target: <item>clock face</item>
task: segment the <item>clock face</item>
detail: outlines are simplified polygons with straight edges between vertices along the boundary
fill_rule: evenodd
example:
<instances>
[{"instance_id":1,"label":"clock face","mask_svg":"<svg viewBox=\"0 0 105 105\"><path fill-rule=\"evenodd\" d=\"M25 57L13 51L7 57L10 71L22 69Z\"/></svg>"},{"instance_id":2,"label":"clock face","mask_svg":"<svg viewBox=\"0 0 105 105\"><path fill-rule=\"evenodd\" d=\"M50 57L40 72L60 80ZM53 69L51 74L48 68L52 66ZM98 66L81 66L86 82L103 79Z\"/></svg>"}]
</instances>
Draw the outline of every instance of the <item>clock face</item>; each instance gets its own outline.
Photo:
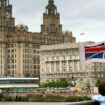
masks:
<instances>
[{"instance_id":1,"label":"clock face","mask_svg":"<svg viewBox=\"0 0 105 105\"><path fill-rule=\"evenodd\" d=\"M6 13L6 17L9 18L10 18L11 14L8 10Z\"/></svg>"}]
</instances>

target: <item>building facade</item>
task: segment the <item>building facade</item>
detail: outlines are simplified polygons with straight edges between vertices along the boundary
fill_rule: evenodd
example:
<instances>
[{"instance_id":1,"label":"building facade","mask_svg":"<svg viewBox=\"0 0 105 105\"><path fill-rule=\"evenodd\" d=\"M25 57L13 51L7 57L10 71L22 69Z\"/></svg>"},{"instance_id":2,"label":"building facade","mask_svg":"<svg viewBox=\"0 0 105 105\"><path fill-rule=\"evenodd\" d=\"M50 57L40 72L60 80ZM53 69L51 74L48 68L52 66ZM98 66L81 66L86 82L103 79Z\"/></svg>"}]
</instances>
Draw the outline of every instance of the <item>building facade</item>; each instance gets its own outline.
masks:
<instances>
[{"instance_id":1,"label":"building facade","mask_svg":"<svg viewBox=\"0 0 105 105\"><path fill-rule=\"evenodd\" d=\"M68 33L69 32L63 33L62 29L62 25L60 23L60 15L57 11L57 7L54 5L54 1L53 0L49 0L48 4L46 7L46 11L43 15L43 23L41 26L41 32L29 32L28 30L28 26L21 24L16 26L15 23L15 19L12 15L12 6L13 5L9 4L9 0L0 0L0 75L3 76L23 77L32 77L39 76L40 68L40 63L39 54L36 50L40 48L40 45L47 45L65 43L73 43L76 41L75 37L72 36L72 32Z\"/></svg>"},{"instance_id":2,"label":"building facade","mask_svg":"<svg viewBox=\"0 0 105 105\"><path fill-rule=\"evenodd\" d=\"M69 43L65 44L59 44L55 45L41 46L40 51L40 61L41 59L40 66L41 64L40 73L40 77L41 83L45 82L58 81L65 80L70 81L72 81L70 82L75 81L82 76L83 73L81 73L80 64L80 57L79 48L79 44L75 43L70 44Z\"/></svg>"},{"instance_id":3,"label":"building facade","mask_svg":"<svg viewBox=\"0 0 105 105\"><path fill-rule=\"evenodd\" d=\"M51 82L52 81L56 81L67 80L68 82L72 81L71 82L75 83L76 86L86 87L88 85L92 86L92 87L96 85L97 81L98 80L105 79L105 60L94 60L84 61L83 58L83 48L81 53L81 44L83 47L84 43L75 43L69 44L71 43L66 43L66 44L48 45L47 46L45 45L41 46L40 51L40 61L41 59L40 66L40 77L41 83Z\"/></svg>"},{"instance_id":4,"label":"building facade","mask_svg":"<svg viewBox=\"0 0 105 105\"><path fill-rule=\"evenodd\" d=\"M100 80L105 79L105 61L99 60L101 61L96 60L98 61L95 60L94 61L90 61L84 64L85 68L84 70L86 73L86 78L84 82L86 86L87 81L89 83L90 85L91 86L96 86L97 81Z\"/></svg>"}]
</instances>

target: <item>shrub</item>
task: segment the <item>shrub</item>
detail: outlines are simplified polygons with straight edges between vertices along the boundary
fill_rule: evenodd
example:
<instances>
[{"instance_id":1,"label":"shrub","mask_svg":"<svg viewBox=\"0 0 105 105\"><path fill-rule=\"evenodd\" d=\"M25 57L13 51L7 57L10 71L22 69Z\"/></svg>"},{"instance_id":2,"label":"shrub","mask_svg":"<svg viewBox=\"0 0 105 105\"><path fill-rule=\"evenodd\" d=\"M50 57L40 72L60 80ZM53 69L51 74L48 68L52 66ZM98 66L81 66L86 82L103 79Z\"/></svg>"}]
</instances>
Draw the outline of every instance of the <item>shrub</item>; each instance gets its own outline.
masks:
<instances>
[{"instance_id":1,"label":"shrub","mask_svg":"<svg viewBox=\"0 0 105 105\"><path fill-rule=\"evenodd\" d=\"M92 99L86 96L70 96L68 97L67 97L65 101L68 102L74 102L83 101L90 100Z\"/></svg>"}]
</instances>

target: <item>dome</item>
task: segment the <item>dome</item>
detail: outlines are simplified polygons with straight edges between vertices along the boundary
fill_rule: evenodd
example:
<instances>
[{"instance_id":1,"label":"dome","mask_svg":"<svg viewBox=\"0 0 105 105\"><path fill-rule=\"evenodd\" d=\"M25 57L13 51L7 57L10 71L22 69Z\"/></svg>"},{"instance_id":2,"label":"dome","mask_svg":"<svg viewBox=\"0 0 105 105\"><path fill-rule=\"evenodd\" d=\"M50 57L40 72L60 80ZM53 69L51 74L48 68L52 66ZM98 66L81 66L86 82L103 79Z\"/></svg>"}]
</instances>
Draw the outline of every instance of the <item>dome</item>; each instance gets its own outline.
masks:
<instances>
[{"instance_id":1,"label":"dome","mask_svg":"<svg viewBox=\"0 0 105 105\"><path fill-rule=\"evenodd\" d=\"M46 7L46 9L52 9L50 10L54 9L53 10L58 8L54 5L54 1L53 0L49 0L49 3Z\"/></svg>"},{"instance_id":2,"label":"dome","mask_svg":"<svg viewBox=\"0 0 105 105\"><path fill-rule=\"evenodd\" d=\"M28 26L21 22L22 23L20 23L17 25L16 26L18 30L23 30L28 31Z\"/></svg>"},{"instance_id":3,"label":"dome","mask_svg":"<svg viewBox=\"0 0 105 105\"><path fill-rule=\"evenodd\" d=\"M17 25L15 26L19 28L22 27L26 28L27 26L27 28L29 27L22 22L21 22Z\"/></svg>"}]
</instances>

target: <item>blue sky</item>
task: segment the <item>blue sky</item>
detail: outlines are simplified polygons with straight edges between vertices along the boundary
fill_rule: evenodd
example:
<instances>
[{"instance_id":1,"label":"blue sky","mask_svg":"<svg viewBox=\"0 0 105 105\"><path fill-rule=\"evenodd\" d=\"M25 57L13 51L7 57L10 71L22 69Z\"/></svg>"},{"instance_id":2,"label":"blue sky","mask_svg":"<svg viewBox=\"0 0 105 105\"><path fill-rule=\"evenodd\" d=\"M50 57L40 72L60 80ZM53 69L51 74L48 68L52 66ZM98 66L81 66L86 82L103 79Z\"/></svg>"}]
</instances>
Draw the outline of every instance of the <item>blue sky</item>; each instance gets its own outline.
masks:
<instances>
[{"instance_id":1,"label":"blue sky","mask_svg":"<svg viewBox=\"0 0 105 105\"><path fill-rule=\"evenodd\" d=\"M55 5L56 5L61 16L61 23L63 26L63 31L67 31L65 30L71 31L73 32L73 36L75 36L77 40L77 42L89 41L93 41L97 42L104 41L105 35L105 8L104 3L105 5L105 0L55 0ZM48 3L48 0L10 0L10 2L13 6L13 16L15 17L16 25L22 23L23 23L29 27L29 31L36 32L40 32L40 26L43 22L43 18L42 15L44 11L45 13L45 7ZM85 34L81 36L80 33L84 32L82 33L86 33Z\"/></svg>"}]
</instances>

